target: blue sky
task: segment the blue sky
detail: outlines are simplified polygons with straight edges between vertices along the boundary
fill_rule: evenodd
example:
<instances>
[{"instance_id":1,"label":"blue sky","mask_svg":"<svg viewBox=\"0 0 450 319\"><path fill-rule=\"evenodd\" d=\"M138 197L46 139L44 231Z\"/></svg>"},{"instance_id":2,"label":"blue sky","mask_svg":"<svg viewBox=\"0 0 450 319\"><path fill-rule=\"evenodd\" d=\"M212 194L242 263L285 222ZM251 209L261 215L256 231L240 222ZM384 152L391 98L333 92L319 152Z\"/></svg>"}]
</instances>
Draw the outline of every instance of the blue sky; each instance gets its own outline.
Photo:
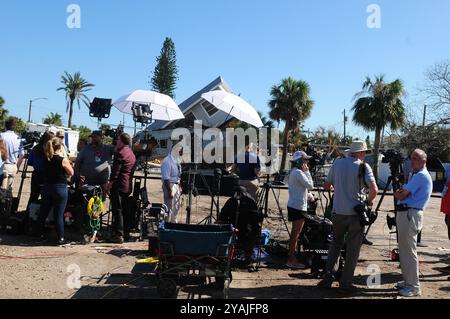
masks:
<instances>
[{"instance_id":1,"label":"blue sky","mask_svg":"<svg viewBox=\"0 0 450 319\"><path fill-rule=\"evenodd\" d=\"M289 75L309 82L316 105L311 118L307 120L306 127L313 129L320 125L342 130L344 109L350 110L354 94L359 91L366 76L385 73L388 80L400 78L404 81L411 99L422 82L426 68L450 56L450 1L446 0L375 0L315 1L293 0L268 1L264 0L231 0L227 1L181 0L154 1L150 0L109 1L103 0L31 0L0 1L0 93L7 102L6 106L12 114L27 119L29 98L48 97L48 101L34 102L33 121L40 121L50 112L62 113L66 121L64 94L56 91L62 73L80 71L85 78L96 85L90 96L117 98L135 89L149 87L148 80L165 37L171 36L176 43L180 72L177 93L177 102L181 102L218 76L223 76L233 89L263 113L267 113L270 87ZM367 8L372 2L381 6L382 29L368 29L366 22L368 15ZM66 8L71 2L81 6L81 29L68 29ZM87 110L84 106L74 117L74 124L96 127L96 120L89 118ZM122 117L115 109L107 124L118 124ZM364 138L367 133L352 125L349 133Z\"/></svg>"}]
</instances>

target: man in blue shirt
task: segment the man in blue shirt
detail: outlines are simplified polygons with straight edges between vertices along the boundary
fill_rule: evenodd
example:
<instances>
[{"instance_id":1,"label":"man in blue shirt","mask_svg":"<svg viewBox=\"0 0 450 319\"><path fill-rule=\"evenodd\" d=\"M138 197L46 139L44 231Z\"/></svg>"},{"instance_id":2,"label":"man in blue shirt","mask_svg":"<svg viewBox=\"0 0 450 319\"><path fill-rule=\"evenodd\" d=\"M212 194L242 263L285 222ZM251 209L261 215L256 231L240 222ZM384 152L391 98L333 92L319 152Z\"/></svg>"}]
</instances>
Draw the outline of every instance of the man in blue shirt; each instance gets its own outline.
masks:
<instances>
[{"instance_id":1,"label":"man in blue shirt","mask_svg":"<svg viewBox=\"0 0 450 319\"><path fill-rule=\"evenodd\" d=\"M395 197L398 201L397 226L401 268L404 281L398 283L397 287L401 296L406 297L415 297L421 295L421 289L419 279L419 261L417 251L417 243L418 235L421 231L423 227L423 213L427 206L431 197L433 186L432 179L426 167L427 159L427 155L423 150L416 149L411 156L411 165L413 170L413 174L408 184L394 194Z\"/></svg>"},{"instance_id":2,"label":"man in blue shirt","mask_svg":"<svg viewBox=\"0 0 450 319\"><path fill-rule=\"evenodd\" d=\"M260 160L254 149L254 145L248 144L246 148L245 152L240 153L235 159L234 168L238 170L239 179L240 186L245 187L247 191L252 197L253 199L257 200L257 193L259 186L259 176L261 168Z\"/></svg>"},{"instance_id":3,"label":"man in blue shirt","mask_svg":"<svg viewBox=\"0 0 450 319\"><path fill-rule=\"evenodd\" d=\"M14 132L16 128L16 123L14 119L10 119L5 122L6 131L0 135L3 140L6 149L8 153L8 157L4 165L4 179L2 184L2 188L12 191L15 177L17 176L19 170L24 158L24 152L23 145L22 141L16 133Z\"/></svg>"}]
</instances>

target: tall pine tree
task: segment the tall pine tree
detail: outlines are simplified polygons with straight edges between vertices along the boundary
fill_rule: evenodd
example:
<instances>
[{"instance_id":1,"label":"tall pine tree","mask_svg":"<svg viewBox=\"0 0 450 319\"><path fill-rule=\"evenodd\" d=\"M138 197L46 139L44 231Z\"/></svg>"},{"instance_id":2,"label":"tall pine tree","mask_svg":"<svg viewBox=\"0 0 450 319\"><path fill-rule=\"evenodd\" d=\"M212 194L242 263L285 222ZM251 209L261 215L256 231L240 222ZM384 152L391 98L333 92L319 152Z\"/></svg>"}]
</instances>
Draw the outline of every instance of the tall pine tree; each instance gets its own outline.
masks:
<instances>
[{"instance_id":1,"label":"tall pine tree","mask_svg":"<svg viewBox=\"0 0 450 319\"><path fill-rule=\"evenodd\" d=\"M157 59L157 64L153 73L153 76L151 80L152 89L160 93L165 94L173 98L175 97L176 83L178 79L178 69L177 64L175 47L174 43L171 38L166 38L163 45L160 56Z\"/></svg>"}]
</instances>

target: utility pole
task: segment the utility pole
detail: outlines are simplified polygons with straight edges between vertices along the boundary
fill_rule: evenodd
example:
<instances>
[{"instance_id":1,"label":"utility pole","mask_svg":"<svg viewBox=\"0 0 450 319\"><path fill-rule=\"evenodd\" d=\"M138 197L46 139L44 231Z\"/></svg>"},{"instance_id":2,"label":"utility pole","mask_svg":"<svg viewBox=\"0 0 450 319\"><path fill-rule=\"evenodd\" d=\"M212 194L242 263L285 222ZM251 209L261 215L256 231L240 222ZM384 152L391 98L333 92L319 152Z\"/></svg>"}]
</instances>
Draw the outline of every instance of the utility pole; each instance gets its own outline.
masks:
<instances>
[{"instance_id":1,"label":"utility pole","mask_svg":"<svg viewBox=\"0 0 450 319\"><path fill-rule=\"evenodd\" d=\"M348 119L345 108L344 111L344 143L347 139L347 126Z\"/></svg>"},{"instance_id":2,"label":"utility pole","mask_svg":"<svg viewBox=\"0 0 450 319\"><path fill-rule=\"evenodd\" d=\"M36 99L31 99L29 102L29 108L28 123L31 123L31 117L32 105L34 101L43 100L48 100L48 98L34 98Z\"/></svg>"},{"instance_id":3,"label":"utility pole","mask_svg":"<svg viewBox=\"0 0 450 319\"><path fill-rule=\"evenodd\" d=\"M423 127L427 126L426 125L426 121L427 109L427 105L424 106L423 121Z\"/></svg>"}]
</instances>

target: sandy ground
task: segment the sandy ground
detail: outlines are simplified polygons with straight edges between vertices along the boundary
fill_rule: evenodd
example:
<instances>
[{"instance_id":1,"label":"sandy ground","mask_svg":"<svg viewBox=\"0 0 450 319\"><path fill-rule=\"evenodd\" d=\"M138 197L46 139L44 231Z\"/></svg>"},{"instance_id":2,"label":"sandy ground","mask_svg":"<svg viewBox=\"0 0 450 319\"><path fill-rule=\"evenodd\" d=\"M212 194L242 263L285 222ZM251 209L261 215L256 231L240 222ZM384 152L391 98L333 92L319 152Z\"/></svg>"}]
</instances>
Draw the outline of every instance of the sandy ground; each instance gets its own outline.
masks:
<instances>
[{"instance_id":1,"label":"sandy ground","mask_svg":"<svg viewBox=\"0 0 450 319\"><path fill-rule=\"evenodd\" d=\"M36 246L32 238L22 237L0 236L0 298L49 299L74 298L78 299L95 298L157 298L156 287L156 279L149 266L136 265L136 260L146 257L147 242L129 243L122 246L106 244L76 245L64 248L45 246ZM230 291L230 298L297 298L301 299L314 298L347 298L332 291L325 291L316 287L318 280L312 277L308 271L292 271L283 267L283 260L276 260L271 263L263 264L259 272L251 273L246 270L236 270L233 274L234 279ZM389 233L386 223L386 211L382 213L370 234L370 239L376 243L371 247L363 247L357 274L356 283L362 288L362 293L355 298L398 298L394 286L401 278L398 263L390 262L390 250L395 247L395 237ZM450 243L442 216L439 212L440 199L433 199L427 213L423 241L428 246L419 249L420 254L423 290L423 298L450 298L450 282L446 279L450 274L443 274L437 269L450 265ZM220 298L221 294L210 285L199 287L188 284L181 288L178 295L179 299ZM200 197L195 200L193 215L194 221L201 220L209 209L209 198ZM265 227L270 229L274 238L286 239L286 232L280 220L274 218L266 221ZM367 287L368 266L381 269L381 283L379 287ZM162 197L160 182L151 180L149 186L151 202L160 202ZM284 207L287 200L287 191L275 191ZM382 206L384 211L392 210L392 198L387 198ZM21 207L25 207L30 189L25 185ZM79 270L81 288L74 288L73 284ZM276 206L272 194L270 204L273 210Z\"/></svg>"}]
</instances>

